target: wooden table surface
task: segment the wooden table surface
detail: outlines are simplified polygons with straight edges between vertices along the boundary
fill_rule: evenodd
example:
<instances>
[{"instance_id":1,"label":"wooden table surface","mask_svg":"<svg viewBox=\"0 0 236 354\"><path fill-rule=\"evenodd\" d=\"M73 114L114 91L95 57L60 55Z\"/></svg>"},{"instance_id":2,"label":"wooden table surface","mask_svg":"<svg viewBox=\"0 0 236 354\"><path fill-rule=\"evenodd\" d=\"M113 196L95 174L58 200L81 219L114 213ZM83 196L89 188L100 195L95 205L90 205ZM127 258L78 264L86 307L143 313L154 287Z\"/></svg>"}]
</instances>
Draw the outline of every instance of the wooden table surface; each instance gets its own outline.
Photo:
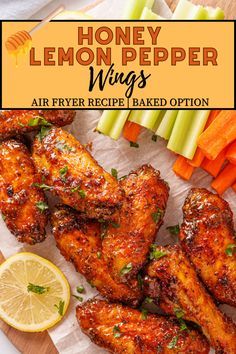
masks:
<instances>
[{"instance_id":1,"label":"wooden table surface","mask_svg":"<svg viewBox=\"0 0 236 354\"><path fill-rule=\"evenodd\" d=\"M19 350L22 354L34 354L38 353L43 354L57 354L58 352L54 346L47 332L39 333L35 334L31 333L23 333L18 331L4 323L0 319L0 327ZM218 6L225 10L226 18L232 19L236 17L236 0L192 0L193 3L211 6L215 7ZM173 12L179 0L166 0L167 3ZM95 1L100 3L100 0Z\"/></svg>"}]
</instances>

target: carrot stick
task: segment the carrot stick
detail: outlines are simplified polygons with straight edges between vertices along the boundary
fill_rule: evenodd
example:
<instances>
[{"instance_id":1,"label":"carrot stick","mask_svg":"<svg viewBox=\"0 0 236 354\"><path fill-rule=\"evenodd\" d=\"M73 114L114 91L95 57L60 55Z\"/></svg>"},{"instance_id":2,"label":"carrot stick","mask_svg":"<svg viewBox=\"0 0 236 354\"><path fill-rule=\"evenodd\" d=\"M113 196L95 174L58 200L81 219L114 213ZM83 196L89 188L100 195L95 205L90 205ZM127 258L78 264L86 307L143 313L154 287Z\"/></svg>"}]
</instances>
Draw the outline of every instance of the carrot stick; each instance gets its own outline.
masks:
<instances>
[{"instance_id":1,"label":"carrot stick","mask_svg":"<svg viewBox=\"0 0 236 354\"><path fill-rule=\"evenodd\" d=\"M219 173L226 159L226 149L222 150L215 160L210 160L207 158L204 159L201 165L201 167L211 175L214 177L216 177Z\"/></svg>"},{"instance_id":2,"label":"carrot stick","mask_svg":"<svg viewBox=\"0 0 236 354\"><path fill-rule=\"evenodd\" d=\"M137 142L137 140L141 130L141 126L139 124L131 122L132 121L126 121L124 128L123 133L124 138L128 140L129 141L133 142Z\"/></svg>"},{"instance_id":3,"label":"carrot stick","mask_svg":"<svg viewBox=\"0 0 236 354\"><path fill-rule=\"evenodd\" d=\"M198 145L203 152L209 160L214 160L224 148L236 139L236 110L229 110L227 111L221 111L214 121L211 124L200 136L198 141Z\"/></svg>"},{"instance_id":4,"label":"carrot stick","mask_svg":"<svg viewBox=\"0 0 236 354\"><path fill-rule=\"evenodd\" d=\"M205 156L200 148L198 147L192 160L188 160L189 165L193 166L194 167L200 167L200 166L203 161Z\"/></svg>"},{"instance_id":5,"label":"carrot stick","mask_svg":"<svg viewBox=\"0 0 236 354\"><path fill-rule=\"evenodd\" d=\"M231 186L236 182L236 165L229 163L222 171L213 181L211 184L211 187L217 191L217 193L221 195L222 194Z\"/></svg>"},{"instance_id":6,"label":"carrot stick","mask_svg":"<svg viewBox=\"0 0 236 354\"><path fill-rule=\"evenodd\" d=\"M173 166L173 171L180 177L186 180L189 180L191 177L193 173L194 169L194 167L189 165L188 161L189 160L184 157L180 155L179 155L175 162Z\"/></svg>"},{"instance_id":7,"label":"carrot stick","mask_svg":"<svg viewBox=\"0 0 236 354\"><path fill-rule=\"evenodd\" d=\"M203 161L205 156L204 154L199 147L198 147L196 151L193 159L188 161L189 164L194 167L200 167ZM205 130L210 126L210 124L216 119L217 115L222 111L218 110L212 110L207 121L204 131Z\"/></svg>"},{"instance_id":8,"label":"carrot stick","mask_svg":"<svg viewBox=\"0 0 236 354\"><path fill-rule=\"evenodd\" d=\"M227 161L228 159L229 161L230 162L234 164L236 164L236 139L228 148L226 154Z\"/></svg>"},{"instance_id":9,"label":"carrot stick","mask_svg":"<svg viewBox=\"0 0 236 354\"><path fill-rule=\"evenodd\" d=\"M234 191L235 193L236 191L236 184L235 182L232 186L232 188Z\"/></svg>"}]
</instances>

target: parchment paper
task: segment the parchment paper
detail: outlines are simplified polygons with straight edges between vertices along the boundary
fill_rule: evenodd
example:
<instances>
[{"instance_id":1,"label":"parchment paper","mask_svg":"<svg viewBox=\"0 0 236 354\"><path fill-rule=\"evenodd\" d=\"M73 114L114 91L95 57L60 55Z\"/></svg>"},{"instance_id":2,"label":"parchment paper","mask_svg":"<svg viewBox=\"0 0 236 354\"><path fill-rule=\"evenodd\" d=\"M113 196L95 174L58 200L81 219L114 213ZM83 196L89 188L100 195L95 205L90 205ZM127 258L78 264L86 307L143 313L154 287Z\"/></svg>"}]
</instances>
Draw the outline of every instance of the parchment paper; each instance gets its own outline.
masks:
<instances>
[{"instance_id":1,"label":"parchment paper","mask_svg":"<svg viewBox=\"0 0 236 354\"><path fill-rule=\"evenodd\" d=\"M122 138L117 141L114 141L93 131L96 126L101 113L100 111L81 111L77 111L77 116L73 124L66 128L83 143L93 142L93 149L92 154L105 169L110 172L111 168L115 168L119 171L119 176L125 175L142 164L149 163L161 171L161 176L170 184L170 195L164 220L164 224L158 234L157 239L159 244L172 244L176 241L170 236L166 230L167 226L174 225L181 222L182 218L182 206L189 188L194 187L205 187L209 188L211 177L199 169L195 173L190 182L185 182L178 178L172 171L172 166L175 159L175 155L167 150L165 141L159 139L155 142L151 140L152 133L144 129L139 140L140 147L138 149L130 147L127 141ZM85 287L87 293L83 294L84 301L97 294L80 274L76 273L72 264L66 262L57 249L53 238L48 227L48 237L46 241L35 246L25 246L17 242L14 236L10 234L3 221L0 219L0 249L6 258L20 251L28 251L36 253L50 260L58 266L65 274L70 284L72 293L75 293L76 286L81 285ZM76 354L80 353L91 354L99 354L106 352L92 343L87 336L82 333L77 323L75 316L75 307L79 302L72 296L70 306L64 319L55 327L48 331L56 347L61 354ZM93 16L97 18L118 18L122 12L123 6L126 0L108 0L106 5L102 4L92 11ZM223 197L229 202L234 213L236 213L236 200L235 195L232 191L228 191ZM158 0L159 14L166 17L170 16L170 11L166 4L162 1ZM226 312L236 319L236 313L228 306L221 306Z\"/></svg>"}]
</instances>

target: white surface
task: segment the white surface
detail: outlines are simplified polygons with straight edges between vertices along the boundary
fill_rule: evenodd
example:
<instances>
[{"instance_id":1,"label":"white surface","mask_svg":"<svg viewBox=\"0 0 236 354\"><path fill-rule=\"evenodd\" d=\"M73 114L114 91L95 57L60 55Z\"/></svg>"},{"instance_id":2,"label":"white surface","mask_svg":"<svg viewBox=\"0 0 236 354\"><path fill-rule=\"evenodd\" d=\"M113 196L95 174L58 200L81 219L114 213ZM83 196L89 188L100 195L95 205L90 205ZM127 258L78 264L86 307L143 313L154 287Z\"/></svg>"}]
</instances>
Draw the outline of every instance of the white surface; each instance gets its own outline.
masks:
<instances>
[{"instance_id":1,"label":"white surface","mask_svg":"<svg viewBox=\"0 0 236 354\"><path fill-rule=\"evenodd\" d=\"M128 143L122 138L116 142L108 138L93 132L100 115L100 111L78 111L76 121L67 129L71 132L83 143L93 141L93 155L104 168L108 171L112 168L117 168L120 176L127 174L130 170L134 169L145 163L150 163L156 168L160 170L162 176L169 184L171 189L165 218L165 222L160 231L157 239L160 244L173 243L173 239L168 234L166 230L166 226L173 225L181 222L182 216L182 206L188 190L191 186L205 187L209 187L211 179L207 174L199 170L195 174L192 179L191 183L183 181L174 175L172 171L172 164L175 159L174 155L167 150L165 142L159 138L156 143L151 140L152 133L145 131L140 135L140 149L130 148ZM49 231L47 240L43 243L35 246L25 246L17 242L14 237L8 230L2 220L0 220L0 248L6 257L23 250L34 252L50 260L60 267L70 282L72 293L74 292L77 285L84 285L86 292L84 296L84 300L96 294L95 290L91 288L84 278L79 274L75 272L74 267L70 264L66 262L57 249L53 238ZM70 306L65 319L53 329L49 331L51 337L54 343L61 354L99 354L106 352L91 343L87 336L82 333L77 323L75 316L75 308L77 301L72 297ZM107 0L95 9L90 12L95 18L119 18L126 0ZM62 1L52 1L49 6L37 12L37 15L29 15L35 18L42 18L47 15L49 11L56 7ZM157 0L156 5L159 9L159 14L164 17L169 17L171 13L164 0ZM77 10L89 2L86 0L68 0L66 2L69 9ZM236 202L234 193L229 191L223 196L230 202L232 210L236 213ZM21 6L25 2L36 5L45 3L50 1L24 1L18 1ZM232 315L232 310L228 305L222 308ZM2 15L2 1L0 7ZM7 350L4 354L11 354ZM9 3L9 1L4 1L4 4Z\"/></svg>"},{"instance_id":2,"label":"white surface","mask_svg":"<svg viewBox=\"0 0 236 354\"><path fill-rule=\"evenodd\" d=\"M1 349L1 353L8 354L20 354L20 353L9 340L1 330L0 331L0 341Z\"/></svg>"}]
</instances>

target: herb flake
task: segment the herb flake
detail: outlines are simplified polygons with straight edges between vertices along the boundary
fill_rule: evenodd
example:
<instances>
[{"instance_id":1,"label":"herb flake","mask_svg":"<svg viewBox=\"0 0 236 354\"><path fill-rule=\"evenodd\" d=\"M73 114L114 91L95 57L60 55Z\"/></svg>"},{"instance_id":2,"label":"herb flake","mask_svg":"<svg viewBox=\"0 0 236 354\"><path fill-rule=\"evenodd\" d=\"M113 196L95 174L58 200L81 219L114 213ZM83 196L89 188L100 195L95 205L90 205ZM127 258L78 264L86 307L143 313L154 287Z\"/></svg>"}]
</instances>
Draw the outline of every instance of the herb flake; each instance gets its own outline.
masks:
<instances>
[{"instance_id":1,"label":"herb flake","mask_svg":"<svg viewBox=\"0 0 236 354\"><path fill-rule=\"evenodd\" d=\"M81 285L82 286L77 286L76 289L77 292L80 293L84 293L85 290L83 286Z\"/></svg>"},{"instance_id":2,"label":"herb flake","mask_svg":"<svg viewBox=\"0 0 236 354\"><path fill-rule=\"evenodd\" d=\"M54 305L58 310L59 315L62 316L63 316L64 309L65 301L60 300L59 304L57 306L56 304Z\"/></svg>"},{"instance_id":3,"label":"herb flake","mask_svg":"<svg viewBox=\"0 0 236 354\"><path fill-rule=\"evenodd\" d=\"M27 291L29 292L33 292L37 294L43 294L49 291L49 287L45 287L37 285L30 283L29 283L27 287Z\"/></svg>"},{"instance_id":4,"label":"herb flake","mask_svg":"<svg viewBox=\"0 0 236 354\"><path fill-rule=\"evenodd\" d=\"M171 349L176 348L176 345L178 341L178 335L176 335L176 336L172 338L171 342L167 345L167 348Z\"/></svg>"},{"instance_id":5,"label":"herb flake","mask_svg":"<svg viewBox=\"0 0 236 354\"><path fill-rule=\"evenodd\" d=\"M36 203L36 207L42 212L46 211L49 207L48 206L45 202L39 201L41 202L38 202Z\"/></svg>"},{"instance_id":6,"label":"herb flake","mask_svg":"<svg viewBox=\"0 0 236 354\"><path fill-rule=\"evenodd\" d=\"M153 246L152 244L150 248L151 250L151 251L149 255L150 260L154 260L153 259L157 260L167 255L167 253L163 251L157 249L157 245L153 244Z\"/></svg>"},{"instance_id":7,"label":"herb flake","mask_svg":"<svg viewBox=\"0 0 236 354\"><path fill-rule=\"evenodd\" d=\"M120 271L120 273L122 276L128 274L132 269L132 263L129 263L123 267Z\"/></svg>"},{"instance_id":8,"label":"herb flake","mask_svg":"<svg viewBox=\"0 0 236 354\"><path fill-rule=\"evenodd\" d=\"M180 228L178 223L177 225L169 226L166 228L168 230L170 234L176 236L177 234L178 236L180 232Z\"/></svg>"},{"instance_id":9,"label":"herb flake","mask_svg":"<svg viewBox=\"0 0 236 354\"><path fill-rule=\"evenodd\" d=\"M33 186L40 188L46 191L51 190L53 187L47 185L43 183L42 184L38 183L33 183Z\"/></svg>"},{"instance_id":10,"label":"herb flake","mask_svg":"<svg viewBox=\"0 0 236 354\"><path fill-rule=\"evenodd\" d=\"M115 325L113 328L113 334L115 338L120 338L121 336L121 334L120 329L118 325Z\"/></svg>"},{"instance_id":11,"label":"herb flake","mask_svg":"<svg viewBox=\"0 0 236 354\"><path fill-rule=\"evenodd\" d=\"M83 297L76 295L72 294L72 296L78 300L78 301L83 302Z\"/></svg>"},{"instance_id":12,"label":"herb flake","mask_svg":"<svg viewBox=\"0 0 236 354\"><path fill-rule=\"evenodd\" d=\"M157 211L151 214L152 218L155 223L158 223L162 217L163 215L163 210L162 210L159 208L157 208Z\"/></svg>"},{"instance_id":13,"label":"herb flake","mask_svg":"<svg viewBox=\"0 0 236 354\"><path fill-rule=\"evenodd\" d=\"M66 177L68 170L68 166L65 166L59 170L59 172L61 179L65 182L66 181Z\"/></svg>"},{"instance_id":14,"label":"herb flake","mask_svg":"<svg viewBox=\"0 0 236 354\"><path fill-rule=\"evenodd\" d=\"M226 255L230 256L231 258L236 252L236 244L230 244L226 247L225 251Z\"/></svg>"},{"instance_id":15,"label":"herb flake","mask_svg":"<svg viewBox=\"0 0 236 354\"><path fill-rule=\"evenodd\" d=\"M114 168L112 168L111 171L111 175L116 179L118 179L118 171Z\"/></svg>"},{"instance_id":16,"label":"herb flake","mask_svg":"<svg viewBox=\"0 0 236 354\"><path fill-rule=\"evenodd\" d=\"M141 314L141 318L142 320L146 320L147 319L148 311L147 309L143 308L142 307Z\"/></svg>"}]
</instances>

